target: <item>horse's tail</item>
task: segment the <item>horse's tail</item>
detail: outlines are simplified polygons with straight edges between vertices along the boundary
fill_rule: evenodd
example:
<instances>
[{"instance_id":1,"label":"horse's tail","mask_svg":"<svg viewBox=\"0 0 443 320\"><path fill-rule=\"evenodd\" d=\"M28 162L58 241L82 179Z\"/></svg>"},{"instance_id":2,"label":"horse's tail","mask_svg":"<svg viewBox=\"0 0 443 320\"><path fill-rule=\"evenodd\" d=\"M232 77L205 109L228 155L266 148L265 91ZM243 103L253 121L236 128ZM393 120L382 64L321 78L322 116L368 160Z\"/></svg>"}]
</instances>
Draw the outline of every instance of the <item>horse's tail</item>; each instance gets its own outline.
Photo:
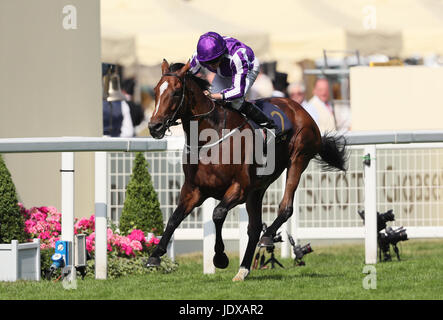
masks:
<instances>
[{"instance_id":1,"label":"horse's tail","mask_svg":"<svg viewBox=\"0 0 443 320\"><path fill-rule=\"evenodd\" d=\"M342 135L326 132L322 137L322 144L320 152L315 156L316 160L322 163L322 170L332 171L337 170L346 171L345 167L348 157L346 146L347 143L345 137Z\"/></svg>"}]
</instances>

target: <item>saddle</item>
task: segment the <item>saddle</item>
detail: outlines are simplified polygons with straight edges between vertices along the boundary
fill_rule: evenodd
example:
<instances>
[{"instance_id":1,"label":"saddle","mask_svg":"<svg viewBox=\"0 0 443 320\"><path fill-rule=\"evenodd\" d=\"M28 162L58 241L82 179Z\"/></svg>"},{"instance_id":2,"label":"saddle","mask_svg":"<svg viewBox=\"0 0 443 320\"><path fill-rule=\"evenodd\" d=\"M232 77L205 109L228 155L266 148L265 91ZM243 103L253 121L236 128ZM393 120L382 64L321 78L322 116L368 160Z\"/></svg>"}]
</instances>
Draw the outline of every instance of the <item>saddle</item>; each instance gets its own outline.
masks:
<instances>
[{"instance_id":1,"label":"saddle","mask_svg":"<svg viewBox=\"0 0 443 320\"><path fill-rule=\"evenodd\" d=\"M249 101L249 103L254 104L254 106L262 111L264 115L274 123L276 127L275 134L276 141L278 142L286 140L288 133L292 131L292 124L283 111L277 106L271 103L265 99L258 99L260 100ZM231 107L231 103L227 102L222 103L223 107L239 113L242 117L246 118L246 120L251 126L255 130L261 130L265 141L269 131L265 128L257 123L253 120L247 117L241 112Z\"/></svg>"},{"instance_id":2,"label":"saddle","mask_svg":"<svg viewBox=\"0 0 443 320\"><path fill-rule=\"evenodd\" d=\"M275 136L276 142L278 142L286 140L288 133L292 131L292 124L289 120L285 113L277 106L264 99L258 99L260 100L250 101L252 103L264 113L269 119L273 121L276 127ZM267 130L256 123L252 120L248 119L249 124L255 129L262 130L265 140L269 130Z\"/></svg>"}]
</instances>

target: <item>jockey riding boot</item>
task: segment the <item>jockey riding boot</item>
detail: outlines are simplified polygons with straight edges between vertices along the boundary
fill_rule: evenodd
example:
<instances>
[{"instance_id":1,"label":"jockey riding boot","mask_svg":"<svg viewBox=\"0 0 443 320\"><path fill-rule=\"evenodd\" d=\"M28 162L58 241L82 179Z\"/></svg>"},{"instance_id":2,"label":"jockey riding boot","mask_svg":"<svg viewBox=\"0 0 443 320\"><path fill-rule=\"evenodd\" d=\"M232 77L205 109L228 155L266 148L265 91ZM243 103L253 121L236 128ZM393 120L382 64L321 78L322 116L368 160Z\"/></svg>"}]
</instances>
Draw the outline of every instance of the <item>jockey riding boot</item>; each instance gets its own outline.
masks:
<instances>
[{"instance_id":1,"label":"jockey riding boot","mask_svg":"<svg viewBox=\"0 0 443 320\"><path fill-rule=\"evenodd\" d=\"M273 121L268 118L262 111L262 110L257 107L252 103L248 101L245 100L239 111L246 115L246 117L252 120L258 124L259 126L269 128L267 129L272 129L277 130L277 128Z\"/></svg>"}]
</instances>

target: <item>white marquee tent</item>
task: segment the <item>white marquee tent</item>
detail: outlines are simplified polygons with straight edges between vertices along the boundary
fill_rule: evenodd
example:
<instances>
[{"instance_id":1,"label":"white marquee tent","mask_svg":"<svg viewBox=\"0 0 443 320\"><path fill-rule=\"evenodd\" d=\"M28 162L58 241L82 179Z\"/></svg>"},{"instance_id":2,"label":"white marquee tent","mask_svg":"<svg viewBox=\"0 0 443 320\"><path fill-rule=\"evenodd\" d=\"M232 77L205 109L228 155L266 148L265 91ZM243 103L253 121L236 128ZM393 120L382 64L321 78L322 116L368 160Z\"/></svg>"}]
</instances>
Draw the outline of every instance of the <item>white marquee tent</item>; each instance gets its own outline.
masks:
<instances>
[{"instance_id":1,"label":"white marquee tent","mask_svg":"<svg viewBox=\"0 0 443 320\"><path fill-rule=\"evenodd\" d=\"M120 63L127 65L136 64L149 66L158 65L165 57L168 61L185 62L194 51L199 35L210 30L236 37L248 44L253 48L261 60L277 60L280 66L287 68L296 61L307 58L314 59L321 57L323 49L334 50L359 50L362 55L379 53L395 56L405 57L416 54L424 55L443 54L443 2L436 0L277 0L226 0L220 1L204 0L106 0L101 2L102 52L103 60Z\"/></svg>"}]
</instances>

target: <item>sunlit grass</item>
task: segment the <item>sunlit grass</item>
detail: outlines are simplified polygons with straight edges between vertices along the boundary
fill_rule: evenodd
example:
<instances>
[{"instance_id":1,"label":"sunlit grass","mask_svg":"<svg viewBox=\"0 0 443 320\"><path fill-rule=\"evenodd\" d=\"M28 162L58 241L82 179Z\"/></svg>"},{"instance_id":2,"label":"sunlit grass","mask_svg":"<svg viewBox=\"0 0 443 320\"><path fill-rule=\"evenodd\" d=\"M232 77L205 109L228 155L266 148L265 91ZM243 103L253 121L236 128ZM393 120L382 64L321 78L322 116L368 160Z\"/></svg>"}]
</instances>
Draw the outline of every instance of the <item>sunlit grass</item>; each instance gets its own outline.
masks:
<instances>
[{"instance_id":1,"label":"sunlit grass","mask_svg":"<svg viewBox=\"0 0 443 320\"><path fill-rule=\"evenodd\" d=\"M211 300L232 299L240 300L273 299L285 300L302 299L443 299L443 241L439 240L424 241L410 240L400 245L402 261L397 261L395 257L392 262L380 263L376 264L376 290L368 290L363 288L364 249L362 245L345 245L314 248L314 252L304 257L307 266L293 267L293 259L282 259L276 255L286 268L275 267L275 269L253 270L245 282L231 282L238 269L239 263L238 256L230 254L230 263L227 269L217 270L215 274L203 274L202 257L197 254L176 257L179 267L177 271L169 274L150 274L146 276L130 276L113 280L78 279L76 290L65 290L60 282L47 281L33 282L29 281L5 282L0 283L0 299L129 299L196 300L207 299Z\"/></svg>"}]
</instances>

